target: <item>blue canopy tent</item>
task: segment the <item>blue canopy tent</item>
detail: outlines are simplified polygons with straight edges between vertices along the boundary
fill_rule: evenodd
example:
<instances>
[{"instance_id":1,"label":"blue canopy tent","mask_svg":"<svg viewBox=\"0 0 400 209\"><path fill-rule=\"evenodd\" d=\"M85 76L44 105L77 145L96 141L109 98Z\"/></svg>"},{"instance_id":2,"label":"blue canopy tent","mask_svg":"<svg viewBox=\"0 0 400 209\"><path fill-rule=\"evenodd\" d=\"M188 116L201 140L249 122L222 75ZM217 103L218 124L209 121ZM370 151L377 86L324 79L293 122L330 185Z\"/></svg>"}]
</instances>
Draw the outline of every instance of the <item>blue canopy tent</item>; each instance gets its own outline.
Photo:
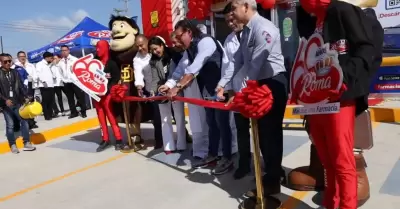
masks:
<instances>
[{"instance_id":1,"label":"blue canopy tent","mask_svg":"<svg viewBox=\"0 0 400 209\"><path fill-rule=\"evenodd\" d=\"M92 53L96 44L99 40L110 40L111 33L107 27L99 23L88 17L85 17L80 23L69 32L56 41L50 44L39 49L28 52L28 58L31 63L39 62L42 58L43 53L47 51L53 53L60 53L60 48L63 44L69 46L72 54L78 57L80 57L85 54Z\"/></svg>"}]
</instances>

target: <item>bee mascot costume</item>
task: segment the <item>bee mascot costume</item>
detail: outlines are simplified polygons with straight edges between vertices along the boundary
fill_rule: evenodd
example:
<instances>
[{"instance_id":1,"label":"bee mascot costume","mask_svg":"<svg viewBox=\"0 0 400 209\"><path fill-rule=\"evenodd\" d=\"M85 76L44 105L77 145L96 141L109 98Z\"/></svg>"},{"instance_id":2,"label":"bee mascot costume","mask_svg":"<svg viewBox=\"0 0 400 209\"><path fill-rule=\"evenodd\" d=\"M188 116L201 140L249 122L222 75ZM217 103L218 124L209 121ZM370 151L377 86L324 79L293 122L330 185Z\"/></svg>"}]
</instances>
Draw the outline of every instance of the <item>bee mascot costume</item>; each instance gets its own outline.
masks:
<instances>
[{"instance_id":1,"label":"bee mascot costume","mask_svg":"<svg viewBox=\"0 0 400 209\"><path fill-rule=\"evenodd\" d=\"M380 66L382 59L383 30L374 12L370 7L375 7L378 0L300 0L300 5L297 10L298 31L301 37L307 38L316 33L320 33L325 41L333 45L340 45L339 63L342 67L344 76L344 82L347 87L340 100L342 106L340 113L336 114L341 123L336 131L343 133L347 131L348 135L338 134L339 138L333 139L327 137L328 131L322 134L321 128L315 128L319 124L324 124L326 130L331 128L324 115L316 116L306 116L306 129L312 141L309 166L300 167L293 170L288 177L288 186L296 190L325 190L324 203L325 208L349 208L353 209L362 205L369 199L369 181L365 170L366 164L361 150L352 147L353 137L358 135L356 131L346 128L344 124L354 124L356 117L364 113L368 107L368 98L370 82ZM341 155L342 157L332 161L329 156ZM328 144L329 152L320 145L324 143ZM345 103L350 101L351 105L346 106ZM354 109L348 112L346 108ZM343 141L337 143L331 140ZM317 119L322 116L321 122ZM355 139L359 141L364 139ZM348 123L345 121L353 121Z\"/></svg>"},{"instance_id":2,"label":"bee mascot costume","mask_svg":"<svg viewBox=\"0 0 400 209\"><path fill-rule=\"evenodd\" d=\"M110 44L110 56L117 64L122 73L121 80L125 79L130 79L128 94L132 96L138 96L137 88L134 86L133 65L133 60L138 50L135 44L135 39L140 31L138 25L133 19L123 16L116 16L112 15L108 25L112 33ZM129 114L128 118L132 128L131 133L134 143L135 149L141 149L140 145L143 141L141 137L140 127L140 123L148 121L152 119L152 112L150 104L135 102L130 102L128 106ZM118 123L125 123L123 107L121 103L116 103L112 106ZM125 146L124 149L128 149Z\"/></svg>"}]
</instances>

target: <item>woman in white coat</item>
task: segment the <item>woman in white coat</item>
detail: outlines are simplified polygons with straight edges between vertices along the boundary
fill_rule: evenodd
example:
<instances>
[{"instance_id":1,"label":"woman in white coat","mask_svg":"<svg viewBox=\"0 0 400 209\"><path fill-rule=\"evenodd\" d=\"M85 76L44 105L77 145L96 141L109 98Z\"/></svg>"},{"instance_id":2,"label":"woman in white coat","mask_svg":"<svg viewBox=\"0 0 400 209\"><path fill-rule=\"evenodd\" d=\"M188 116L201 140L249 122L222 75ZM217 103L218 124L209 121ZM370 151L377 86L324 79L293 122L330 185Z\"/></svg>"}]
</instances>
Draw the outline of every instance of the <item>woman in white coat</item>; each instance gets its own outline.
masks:
<instances>
[{"instance_id":1,"label":"woman in white coat","mask_svg":"<svg viewBox=\"0 0 400 209\"><path fill-rule=\"evenodd\" d=\"M186 148L186 130L185 126L184 103L176 101L175 102L166 101L160 102L159 107L162 125L162 131L164 151L167 155L175 151L184 151ZM175 68L172 60L173 52L171 49L166 46L164 39L158 36L149 39L148 46L152 55L150 62L152 78L151 87L151 93L153 96L158 93L158 88L166 82L169 77L171 77L173 72ZM177 129L177 143L175 143L175 140L172 123L172 116L171 105L174 111Z\"/></svg>"}]
</instances>

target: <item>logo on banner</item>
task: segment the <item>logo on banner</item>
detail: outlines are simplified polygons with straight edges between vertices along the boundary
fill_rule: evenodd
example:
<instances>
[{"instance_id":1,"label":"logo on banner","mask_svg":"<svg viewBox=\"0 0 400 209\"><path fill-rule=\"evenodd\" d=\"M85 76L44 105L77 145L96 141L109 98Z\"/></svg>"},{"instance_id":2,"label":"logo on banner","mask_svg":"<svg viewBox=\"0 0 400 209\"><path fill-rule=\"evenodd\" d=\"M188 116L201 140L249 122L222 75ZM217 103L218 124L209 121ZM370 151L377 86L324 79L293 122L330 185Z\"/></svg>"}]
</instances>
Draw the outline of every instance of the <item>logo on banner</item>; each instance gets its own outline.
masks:
<instances>
[{"instance_id":1,"label":"logo on banner","mask_svg":"<svg viewBox=\"0 0 400 209\"><path fill-rule=\"evenodd\" d=\"M99 31L92 31L87 33L88 36L95 38L111 38L111 31L107 30L103 30Z\"/></svg>"},{"instance_id":2,"label":"logo on banner","mask_svg":"<svg viewBox=\"0 0 400 209\"><path fill-rule=\"evenodd\" d=\"M104 66L101 61L97 60L98 59L93 59L93 54L90 54L77 60L74 64L72 68L73 73L75 76L74 83L80 88L94 99L98 101L101 99L96 95L102 95L106 94L107 90L108 79L106 78L106 74L103 72Z\"/></svg>"},{"instance_id":3,"label":"logo on banner","mask_svg":"<svg viewBox=\"0 0 400 209\"><path fill-rule=\"evenodd\" d=\"M339 103L329 103L329 92L336 91L340 91L343 84L343 72L338 60L338 52L335 50L331 50L329 43L324 43L322 37L317 32L307 40L302 37L291 74L290 86L292 94L297 95L297 104L304 106L294 108L293 113L296 114L319 114L334 113L339 111L340 105Z\"/></svg>"},{"instance_id":4,"label":"logo on banner","mask_svg":"<svg viewBox=\"0 0 400 209\"><path fill-rule=\"evenodd\" d=\"M84 31L78 31L67 35L61 39L56 42L56 44L60 44L67 43L76 39L82 36L82 35Z\"/></svg>"}]
</instances>

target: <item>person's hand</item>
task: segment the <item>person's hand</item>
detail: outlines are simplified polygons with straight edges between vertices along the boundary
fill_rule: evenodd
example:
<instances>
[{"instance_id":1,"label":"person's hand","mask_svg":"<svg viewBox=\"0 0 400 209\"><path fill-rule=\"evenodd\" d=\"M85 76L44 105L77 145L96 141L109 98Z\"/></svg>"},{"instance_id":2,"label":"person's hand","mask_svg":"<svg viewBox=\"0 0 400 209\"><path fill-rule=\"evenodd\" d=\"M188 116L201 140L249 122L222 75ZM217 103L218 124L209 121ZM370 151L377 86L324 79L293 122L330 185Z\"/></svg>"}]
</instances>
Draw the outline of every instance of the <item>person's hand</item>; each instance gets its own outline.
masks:
<instances>
[{"instance_id":1,"label":"person's hand","mask_svg":"<svg viewBox=\"0 0 400 209\"><path fill-rule=\"evenodd\" d=\"M154 97L155 96L155 92L154 91L150 91L150 97Z\"/></svg>"},{"instance_id":2,"label":"person's hand","mask_svg":"<svg viewBox=\"0 0 400 209\"><path fill-rule=\"evenodd\" d=\"M136 86L138 92L138 96L141 97L143 97L144 96L143 91L143 87L141 86Z\"/></svg>"},{"instance_id":3,"label":"person's hand","mask_svg":"<svg viewBox=\"0 0 400 209\"><path fill-rule=\"evenodd\" d=\"M161 85L158 90L161 94L166 94L170 88L166 85Z\"/></svg>"},{"instance_id":4,"label":"person's hand","mask_svg":"<svg viewBox=\"0 0 400 209\"><path fill-rule=\"evenodd\" d=\"M33 97L29 96L25 98L25 103L28 103L33 101Z\"/></svg>"},{"instance_id":5,"label":"person's hand","mask_svg":"<svg viewBox=\"0 0 400 209\"><path fill-rule=\"evenodd\" d=\"M28 75L27 79L28 77L28 82L32 82L33 80L32 76Z\"/></svg>"},{"instance_id":6,"label":"person's hand","mask_svg":"<svg viewBox=\"0 0 400 209\"><path fill-rule=\"evenodd\" d=\"M217 97L217 99L221 101L224 100L225 100L224 92L224 88L220 86L219 85L216 89Z\"/></svg>"},{"instance_id":7,"label":"person's hand","mask_svg":"<svg viewBox=\"0 0 400 209\"><path fill-rule=\"evenodd\" d=\"M7 101L6 99L6 105L9 107L13 106L13 102L12 101L8 99Z\"/></svg>"},{"instance_id":8,"label":"person's hand","mask_svg":"<svg viewBox=\"0 0 400 209\"><path fill-rule=\"evenodd\" d=\"M173 98L174 97L179 93L180 89L175 87L171 89L170 89L167 94L167 95L170 99L171 101Z\"/></svg>"}]
</instances>

